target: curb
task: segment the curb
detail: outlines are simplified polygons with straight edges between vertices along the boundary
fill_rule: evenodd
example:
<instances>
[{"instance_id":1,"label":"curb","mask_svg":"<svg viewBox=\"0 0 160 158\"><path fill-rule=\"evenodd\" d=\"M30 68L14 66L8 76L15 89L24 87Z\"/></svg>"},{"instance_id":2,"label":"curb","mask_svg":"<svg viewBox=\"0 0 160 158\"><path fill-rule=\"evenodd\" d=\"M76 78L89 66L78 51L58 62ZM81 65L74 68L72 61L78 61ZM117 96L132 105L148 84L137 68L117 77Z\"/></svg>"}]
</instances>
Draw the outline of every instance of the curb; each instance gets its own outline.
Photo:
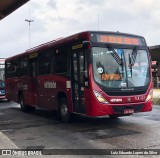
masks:
<instances>
[{"instance_id":1,"label":"curb","mask_svg":"<svg viewBox=\"0 0 160 158\"><path fill-rule=\"evenodd\" d=\"M6 136L1 132L0 133L0 149L18 149L18 147Z\"/></svg>"}]
</instances>

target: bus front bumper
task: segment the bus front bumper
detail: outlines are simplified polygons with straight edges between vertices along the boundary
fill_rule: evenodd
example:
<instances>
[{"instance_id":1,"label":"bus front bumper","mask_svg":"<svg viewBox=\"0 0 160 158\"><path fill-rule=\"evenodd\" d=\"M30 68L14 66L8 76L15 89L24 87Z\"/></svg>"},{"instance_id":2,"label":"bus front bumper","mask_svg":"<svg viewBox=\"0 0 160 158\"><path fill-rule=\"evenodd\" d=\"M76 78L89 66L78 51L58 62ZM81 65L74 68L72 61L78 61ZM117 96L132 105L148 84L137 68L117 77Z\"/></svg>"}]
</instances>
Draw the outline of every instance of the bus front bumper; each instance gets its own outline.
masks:
<instances>
[{"instance_id":1,"label":"bus front bumper","mask_svg":"<svg viewBox=\"0 0 160 158\"><path fill-rule=\"evenodd\" d=\"M91 112L94 112L90 115L95 116L101 116L110 115L108 116L116 115L120 115L127 116L133 114L133 113L144 112L152 111L152 102L151 100L147 102L136 103L132 103L125 105L127 104L112 104L114 105L110 104L109 105L105 104L99 104L96 109Z\"/></svg>"}]
</instances>

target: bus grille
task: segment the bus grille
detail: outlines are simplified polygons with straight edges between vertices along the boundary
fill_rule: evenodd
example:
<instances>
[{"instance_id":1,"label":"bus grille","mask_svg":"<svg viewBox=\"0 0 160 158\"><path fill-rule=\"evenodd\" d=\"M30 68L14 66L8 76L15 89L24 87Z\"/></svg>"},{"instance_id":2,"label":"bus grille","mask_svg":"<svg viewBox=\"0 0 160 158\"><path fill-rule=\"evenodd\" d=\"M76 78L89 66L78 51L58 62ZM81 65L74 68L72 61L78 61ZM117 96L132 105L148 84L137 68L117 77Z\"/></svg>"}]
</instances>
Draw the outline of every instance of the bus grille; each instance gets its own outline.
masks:
<instances>
[{"instance_id":1,"label":"bus grille","mask_svg":"<svg viewBox=\"0 0 160 158\"><path fill-rule=\"evenodd\" d=\"M115 112L119 114L124 114L124 110L127 109L134 109L134 112L139 112L143 109L144 105L145 104L137 104L139 105L135 105L123 106L112 106L112 107L114 111Z\"/></svg>"},{"instance_id":2,"label":"bus grille","mask_svg":"<svg viewBox=\"0 0 160 158\"><path fill-rule=\"evenodd\" d=\"M120 92L116 91L112 91L114 92L109 91L105 91L106 94L110 96L125 96L138 95L145 94L147 90L142 90L144 91L138 91L128 92L118 91Z\"/></svg>"}]
</instances>

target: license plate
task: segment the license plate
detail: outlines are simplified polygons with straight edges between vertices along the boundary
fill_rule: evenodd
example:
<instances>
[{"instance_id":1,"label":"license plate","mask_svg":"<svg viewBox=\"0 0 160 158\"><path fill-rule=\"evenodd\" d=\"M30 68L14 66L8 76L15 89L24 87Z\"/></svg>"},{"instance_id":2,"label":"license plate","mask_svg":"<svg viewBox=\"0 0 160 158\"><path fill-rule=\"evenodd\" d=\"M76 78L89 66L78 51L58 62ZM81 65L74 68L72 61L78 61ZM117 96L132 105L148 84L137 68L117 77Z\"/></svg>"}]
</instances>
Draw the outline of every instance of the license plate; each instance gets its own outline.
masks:
<instances>
[{"instance_id":1,"label":"license plate","mask_svg":"<svg viewBox=\"0 0 160 158\"><path fill-rule=\"evenodd\" d=\"M134 109L125 109L124 112L124 114L130 114L134 113Z\"/></svg>"}]
</instances>

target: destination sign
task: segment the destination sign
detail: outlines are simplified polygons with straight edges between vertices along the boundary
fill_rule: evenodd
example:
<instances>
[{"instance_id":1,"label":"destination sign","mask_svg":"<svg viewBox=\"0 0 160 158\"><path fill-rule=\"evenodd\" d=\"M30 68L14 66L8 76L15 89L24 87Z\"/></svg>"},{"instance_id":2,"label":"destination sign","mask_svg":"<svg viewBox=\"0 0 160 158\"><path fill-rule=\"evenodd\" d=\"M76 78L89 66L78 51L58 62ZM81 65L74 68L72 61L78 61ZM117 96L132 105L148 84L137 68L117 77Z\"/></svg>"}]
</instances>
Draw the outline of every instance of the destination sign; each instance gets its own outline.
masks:
<instances>
[{"instance_id":1,"label":"destination sign","mask_svg":"<svg viewBox=\"0 0 160 158\"><path fill-rule=\"evenodd\" d=\"M119 35L97 35L97 42L106 43L117 44L132 45L144 45L144 40L142 38L134 37L125 36Z\"/></svg>"},{"instance_id":2,"label":"destination sign","mask_svg":"<svg viewBox=\"0 0 160 158\"><path fill-rule=\"evenodd\" d=\"M103 81L110 81L114 80L118 81L121 80L121 75L119 74L102 74L101 79Z\"/></svg>"}]
</instances>

